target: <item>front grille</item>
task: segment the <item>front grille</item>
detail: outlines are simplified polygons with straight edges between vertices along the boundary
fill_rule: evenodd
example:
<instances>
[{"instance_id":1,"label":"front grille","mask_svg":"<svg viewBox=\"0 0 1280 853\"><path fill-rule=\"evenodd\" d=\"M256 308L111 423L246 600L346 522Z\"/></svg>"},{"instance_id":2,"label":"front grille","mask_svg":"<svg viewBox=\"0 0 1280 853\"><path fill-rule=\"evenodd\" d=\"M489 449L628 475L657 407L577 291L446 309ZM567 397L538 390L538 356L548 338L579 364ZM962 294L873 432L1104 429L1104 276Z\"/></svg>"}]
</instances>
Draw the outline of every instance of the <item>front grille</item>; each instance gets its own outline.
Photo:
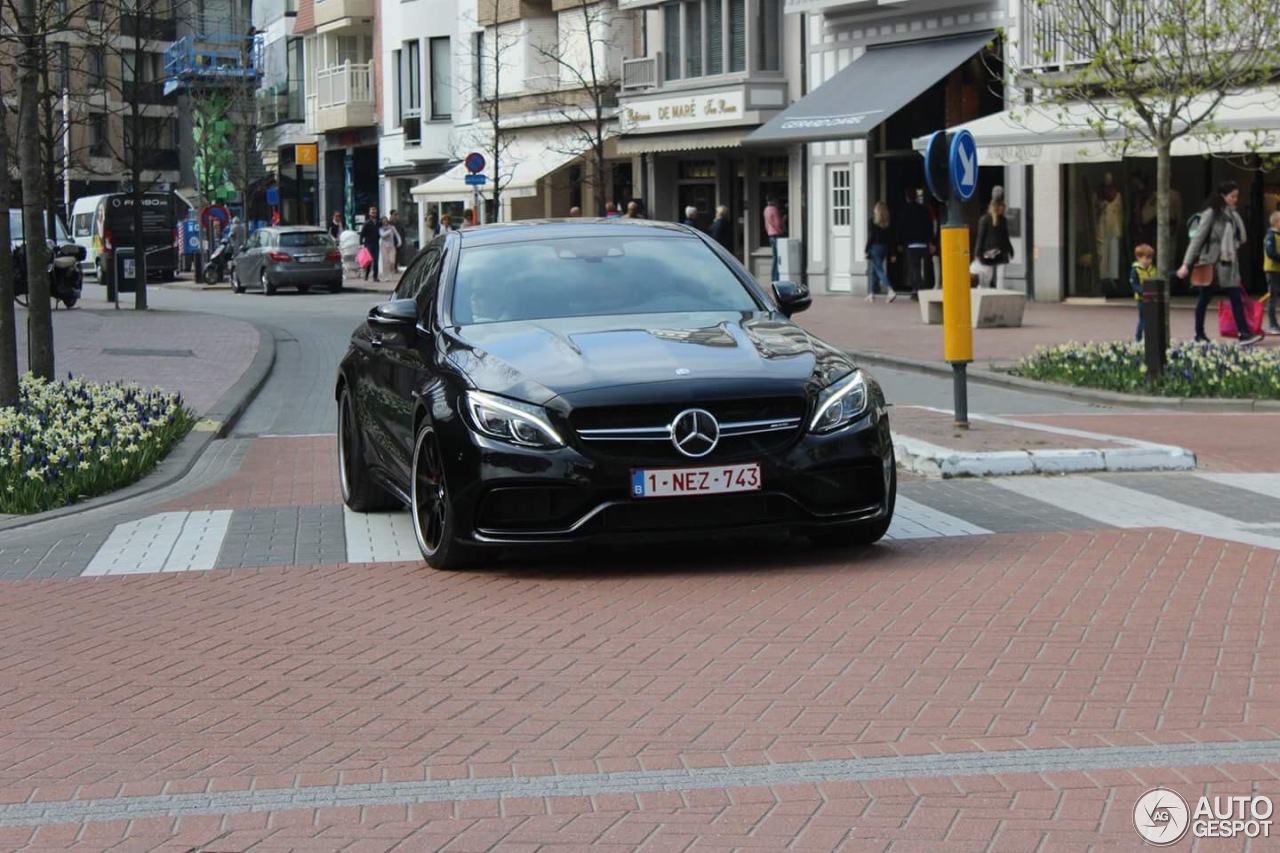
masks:
<instances>
[{"instance_id":1,"label":"front grille","mask_svg":"<svg viewBox=\"0 0 1280 853\"><path fill-rule=\"evenodd\" d=\"M476 525L483 530L497 532L514 532L562 529L569 526L589 509L590 493L577 486L525 486L496 487L486 491L478 507Z\"/></svg>"},{"instance_id":2,"label":"front grille","mask_svg":"<svg viewBox=\"0 0 1280 853\"><path fill-rule=\"evenodd\" d=\"M713 463L744 459L753 459L782 450L794 440L802 426L807 407L804 398L776 397L693 403L680 403L588 408L575 411L569 418L582 447L598 458L624 460L631 464ZM704 409L715 417L721 429L717 447L707 456L691 458L678 451L671 442L670 424L683 411L691 408Z\"/></svg>"}]
</instances>

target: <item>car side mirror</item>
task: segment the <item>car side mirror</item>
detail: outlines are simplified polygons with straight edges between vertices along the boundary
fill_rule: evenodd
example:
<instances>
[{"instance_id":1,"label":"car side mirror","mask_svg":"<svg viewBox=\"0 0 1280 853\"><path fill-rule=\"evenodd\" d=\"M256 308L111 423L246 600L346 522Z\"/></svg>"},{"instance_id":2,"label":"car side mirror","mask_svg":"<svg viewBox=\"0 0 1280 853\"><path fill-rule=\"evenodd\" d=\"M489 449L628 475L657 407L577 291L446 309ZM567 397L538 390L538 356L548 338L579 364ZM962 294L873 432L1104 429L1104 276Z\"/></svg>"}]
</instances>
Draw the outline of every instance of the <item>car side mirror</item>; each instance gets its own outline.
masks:
<instances>
[{"instance_id":1,"label":"car side mirror","mask_svg":"<svg viewBox=\"0 0 1280 853\"><path fill-rule=\"evenodd\" d=\"M368 317L371 324L392 330L403 331L411 330L418 323L419 309L417 301L413 299L393 299L375 305L370 311Z\"/></svg>"},{"instance_id":2,"label":"car side mirror","mask_svg":"<svg viewBox=\"0 0 1280 853\"><path fill-rule=\"evenodd\" d=\"M780 280L773 283L773 288L780 312L788 317L808 309L812 302L808 286L785 280Z\"/></svg>"}]
</instances>

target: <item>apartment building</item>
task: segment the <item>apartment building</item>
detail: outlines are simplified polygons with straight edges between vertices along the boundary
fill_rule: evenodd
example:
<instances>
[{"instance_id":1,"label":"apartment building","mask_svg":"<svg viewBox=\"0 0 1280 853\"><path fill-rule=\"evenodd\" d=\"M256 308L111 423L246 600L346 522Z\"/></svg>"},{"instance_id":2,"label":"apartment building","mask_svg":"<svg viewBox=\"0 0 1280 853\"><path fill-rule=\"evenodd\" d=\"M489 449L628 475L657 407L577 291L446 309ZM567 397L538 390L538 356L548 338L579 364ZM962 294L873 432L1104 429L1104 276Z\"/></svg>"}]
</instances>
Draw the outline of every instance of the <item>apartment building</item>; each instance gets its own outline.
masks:
<instances>
[{"instance_id":1,"label":"apartment building","mask_svg":"<svg viewBox=\"0 0 1280 853\"><path fill-rule=\"evenodd\" d=\"M302 37L295 32L298 0L255 0L253 11L255 27L261 38L261 74L255 95L256 125L259 132L259 146L268 183L274 190L275 204L271 206L284 222L297 224L318 223L322 216L318 206L318 150L315 136L306 127L304 46Z\"/></svg>"},{"instance_id":2,"label":"apartment building","mask_svg":"<svg viewBox=\"0 0 1280 853\"><path fill-rule=\"evenodd\" d=\"M362 222L368 208L379 203L380 194L377 92L378 60L375 47L377 0L298 0L297 12L292 33L303 38L305 125L317 144L317 203L320 221L327 222L333 212L340 212L349 228Z\"/></svg>"},{"instance_id":3,"label":"apartment building","mask_svg":"<svg viewBox=\"0 0 1280 853\"><path fill-rule=\"evenodd\" d=\"M699 226L708 228L718 204L727 206L735 226L734 251L758 277L768 278L771 256L761 213L770 196L789 212L793 231L802 219L801 150L785 143L743 147L746 138L803 93L803 55L796 49L801 33L798 16L783 16L782 0L619 0L622 8L636 11L641 20L638 48L624 63L621 87L622 126L618 153L631 158L649 217L671 221L683 220L686 207L696 208Z\"/></svg>"},{"instance_id":4,"label":"apartment building","mask_svg":"<svg viewBox=\"0 0 1280 853\"><path fill-rule=\"evenodd\" d=\"M441 174L452 162L450 151L456 93L453 44L458 25L456 0L405 0L382 4L378 16L380 66L382 73L379 88L381 121L379 172L382 182L381 206L384 211L396 210L406 233L407 252L425 243L420 234L418 200L411 189Z\"/></svg>"},{"instance_id":5,"label":"apartment building","mask_svg":"<svg viewBox=\"0 0 1280 853\"><path fill-rule=\"evenodd\" d=\"M548 0L459 0L453 55L453 127L447 149L453 168L413 189L421 216L450 214L456 226L478 197L483 222L568 215L575 206L586 216L604 215L604 203L624 204L637 196L630 159L617 154L617 96L624 56L634 53L638 34L633 15L618 8L616 1ZM468 185L462 159L473 151L486 159L483 188Z\"/></svg>"}]
</instances>

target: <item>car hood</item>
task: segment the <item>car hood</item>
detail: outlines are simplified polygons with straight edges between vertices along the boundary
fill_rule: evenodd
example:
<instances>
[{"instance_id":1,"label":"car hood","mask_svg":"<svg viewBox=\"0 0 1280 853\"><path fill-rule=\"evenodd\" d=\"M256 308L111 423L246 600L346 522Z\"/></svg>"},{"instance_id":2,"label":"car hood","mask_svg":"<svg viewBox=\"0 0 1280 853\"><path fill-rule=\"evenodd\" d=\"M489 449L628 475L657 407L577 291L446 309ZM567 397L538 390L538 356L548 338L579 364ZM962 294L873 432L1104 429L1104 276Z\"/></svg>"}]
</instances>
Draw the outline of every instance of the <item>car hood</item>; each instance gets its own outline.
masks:
<instances>
[{"instance_id":1,"label":"car hood","mask_svg":"<svg viewBox=\"0 0 1280 853\"><path fill-rule=\"evenodd\" d=\"M719 312L715 313L594 318L573 318L479 324L459 328L449 357L480 389L542 405L559 396L574 404L587 404L600 392L630 386L650 386L644 396L692 396L714 385L720 393L799 393L853 368L847 356L777 314Z\"/></svg>"}]
</instances>

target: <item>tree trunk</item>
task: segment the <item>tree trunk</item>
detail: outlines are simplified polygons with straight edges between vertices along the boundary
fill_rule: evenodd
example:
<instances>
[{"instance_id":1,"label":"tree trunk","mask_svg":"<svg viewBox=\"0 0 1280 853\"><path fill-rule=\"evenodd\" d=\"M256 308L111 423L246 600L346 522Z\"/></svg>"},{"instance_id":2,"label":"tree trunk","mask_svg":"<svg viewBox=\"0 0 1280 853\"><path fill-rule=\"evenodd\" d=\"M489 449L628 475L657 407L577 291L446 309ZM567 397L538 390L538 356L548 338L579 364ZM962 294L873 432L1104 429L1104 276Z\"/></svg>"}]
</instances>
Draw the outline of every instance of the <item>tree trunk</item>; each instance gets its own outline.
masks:
<instances>
[{"instance_id":1,"label":"tree trunk","mask_svg":"<svg viewBox=\"0 0 1280 853\"><path fill-rule=\"evenodd\" d=\"M48 248L45 235L45 182L39 166L41 159L39 106L40 97L41 39L35 32L37 0L21 0L19 27L22 42L19 60L19 93L18 160L22 183L24 240L28 287L29 370L37 376L50 380L55 376L53 332L48 271Z\"/></svg>"},{"instance_id":2,"label":"tree trunk","mask_svg":"<svg viewBox=\"0 0 1280 853\"><path fill-rule=\"evenodd\" d=\"M17 406L19 393L16 324L13 287L13 270L9 216L11 201L11 189L9 167L9 138L4 115L0 112L0 408ZM4 71L0 70L0 104L4 97Z\"/></svg>"},{"instance_id":3,"label":"tree trunk","mask_svg":"<svg viewBox=\"0 0 1280 853\"><path fill-rule=\"evenodd\" d=\"M132 142L130 156L133 208L132 212L135 272L135 310L147 310L147 285L146 240L143 228L143 188L142 174L143 158L149 147L142 134L142 108L135 94L130 103L130 117ZM135 77L140 77L142 65L142 18L140 4L136 9L134 42L133 46Z\"/></svg>"},{"instance_id":4,"label":"tree trunk","mask_svg":"<svg viewBox=\"0 0 1280 853\"><path fill-rule=\"evenodd\" d=\"M1182 261L1176 257L1177 245L1171 214L1171 142L1165 141L1157 147L1156 191L1157 195L1157 259L1156 268L1166 281L1162 288L1166 298L1159 318L1164 333L1158 340L1172 341L1170 323L1168 281L1169 274L1180 267ZM1161 352L1159 357L1160 373L1167 362L1167 353Z\"/></svg>"}]
</instances>

